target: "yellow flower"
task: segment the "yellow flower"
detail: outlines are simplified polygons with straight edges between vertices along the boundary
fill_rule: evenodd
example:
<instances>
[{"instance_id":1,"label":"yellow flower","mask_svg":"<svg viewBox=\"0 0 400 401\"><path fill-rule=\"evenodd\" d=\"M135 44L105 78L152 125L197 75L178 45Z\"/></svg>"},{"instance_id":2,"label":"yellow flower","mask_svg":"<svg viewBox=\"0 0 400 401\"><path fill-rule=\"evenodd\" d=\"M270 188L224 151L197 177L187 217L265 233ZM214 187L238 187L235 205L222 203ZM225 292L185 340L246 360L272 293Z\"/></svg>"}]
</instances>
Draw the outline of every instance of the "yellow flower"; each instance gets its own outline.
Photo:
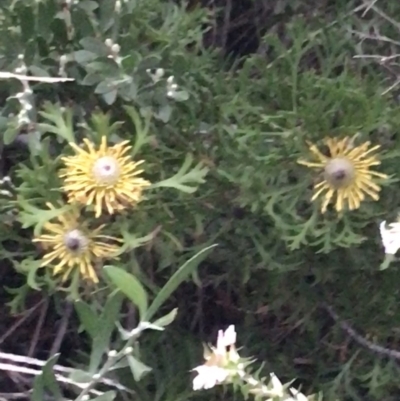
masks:
<instances>
[{"instance_id":1,"label":"yellow flower","mask_svg":"<svg viewBox=\"0 0 400 401\"><path fill-rule=\"evenodd\" d=\"M62 158L66 167L59 176L65 180L63 188L66 192L70 203L77 202L87 206L94 204L96 218L101 215L104 208L111 214L121 210L130 205L134 206L141 201L143 190L151 185L149 181L137 177L144 171L137 168L143 161L133 162L131 157L125 155L132 146L127 146L128 140L110 147L107 146L106 137L103 136L98 151L89 140L83 139L89 151L85 150L73 143L69 145L76 151L75 155Z\"/></svg>"},{"instance_id":2,"label":"yellow flower","mask_svg":"<svg viewBox=\"0 0 400 401\"><path fill-rule=\"evenodd\" d=\"M109 258L118 251L118 246L101 241L104 240L119 241L115 238L99 234L104 225L90 231L85 223L81 224L79 221L79 211L74 209L63 213L56 217L57 222L52 223L48 221L43 227L46 234L41 235L33 239L33 242L39 242L47 253L44 256L41 266L47 266L56 262L53 268L55 275L63 272L62 281L65 281L70 275L75 268L79 270L83 278L96 283L99 281L95 270L94 264L102 259ZM54 206L48 203L47 205L50 209L55 210Z\"/></svg>"},{"instance_id":3,"label":"yellow flower","mask_svg":"<svg viewBox=\"0 0 400 401\"><path fill-rule=\"evenodd\" d=\"M315 192L311 200L313 201L320 196L324 197L321 207L322 213L326 212L328 205L336 194L335 209L340 213L346 206L350 210L358 209L366 194L375 200L379 200L379 195L380 187L374 182L374 178L380 178L385 179L389 177L385 174L369 170L371 166L381 165L377 157L370 154L380 147L379 145L369 148L370 142L366 142L359 146L353 146L351 138L345 137L344 139L332 138L326 138L325 141L329 151L329 157L322 154L314 144L310 144L310 150L317 161L311 162L298 159L298 163L313 168L320 169L322 173L322 179L314 187Z\"/></svg>"}]
</instances>

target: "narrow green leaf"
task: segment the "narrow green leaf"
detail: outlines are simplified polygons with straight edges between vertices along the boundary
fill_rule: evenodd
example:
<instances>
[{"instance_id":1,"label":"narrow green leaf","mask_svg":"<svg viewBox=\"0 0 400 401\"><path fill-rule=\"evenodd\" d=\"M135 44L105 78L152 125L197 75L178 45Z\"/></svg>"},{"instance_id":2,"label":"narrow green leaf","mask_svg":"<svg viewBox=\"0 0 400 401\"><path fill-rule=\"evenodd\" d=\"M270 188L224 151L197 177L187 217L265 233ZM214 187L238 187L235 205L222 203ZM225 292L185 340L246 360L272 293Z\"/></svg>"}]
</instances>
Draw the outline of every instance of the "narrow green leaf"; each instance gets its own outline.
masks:
<instances>
[{"instance_id":1,"label":"narrow green leaf","mask_svg":"<svg viewBox=\"0 0 400 401\"><path fill-rule=\"evenodd\" d=\"M47 390L53 395L55 400L61 400L63 397L54 373L53 368L59 358L59 354L56 354L46 362L47 363L43 366L42 373L35 378L33 388L32 397L32 401L43 401L45 394L45 390Z\"/></svg>"},{"instance_id":2,"label":"narrow green leaf","mask_svg":"<svg viewBox=\"0 0 400 401\"><path fill-rule=\"evenodd\" d=\"M60 354L56 354L50 359L47 362L43 368L42 374L43 376L43 381L45 388L47 388L52 394L56 400L61 400L63 397L57 381L55 376L53 368L57 361L58 361L59 355Z\"/></svg>"},{"instance_id":3,"label":"narrow green leaf","mask_svg":"<svg viewBox=\"0 0 400 401\"><path fill-rule=\"evenodd\" d=\"M148 299L147 294L141 283L131 274L122 269L114 266L105 266L104 269L106 273L111 280L118 289L137 306L139 310L140 316L143 319L148 307Z\"/></svg>"},{"instance_id":4,"label":"narrow green leaf","mask_svg":"<svg viewBox=\"0 0 400 401\"><path fill-rule=\"evenodd\" d=\"M158 319L154 322L153 323L154 326L163 327L167 326L173 322L177 316L178 308L176 308L174 309L164 316Z\"/></svg>"},{"instance_id":5,"label":"narrow green leaf","mask_svg":"<svg viewBox=\"0 0 400 401\"><path fill-rule=\"evenodd\" d=\"M128 361L129 366L135 381L140 381L141 378L152 370L150 367L144 364L140 361L131 355L127 355L126 357Z\"/></svg>"},{"instance_id":6,"label":"narrow green leaf","mask_svg":"<svg viewBox=\"0 0 400 401\"><path fill-rule=\"evenodd\" d=\"M77 383L88 383L92 380L93 376L94 375L90 374L87 372L77 369L70 373L69 378L73 381Z\"/></svg>"},{"instance_id":7,"label":"narrow green leaf","mask_svg":"<svg viewBox=\"0 0 400 401\"><path fill-rule=\"evenodd\" d=\"M83 326L85 330L90 336L93 340L97 336L99 328L99 321L98 317L94 311L90 307L88 304L82 301L78 300L78 301L74 303L75 309L79 317L80 322Z\"/></svg>"},{"instance_id":8,"label":"narrow green leaf","mask_svg":"<svg viewBox=\"0 0 400 401\"><path fill-rule=\"evenodd\" d=\"M153 316L158 310L161 306L170 296L178 287L178 286L190 276L198 266L218 244L214 244L203 249L183 264L173 275L165 285L160 291L148 309L146 316L146 320L150 321Z\"/></svg>"},{"instance_id":9,"label":"narrow green leaf","mask_svg":"<svg viewBox=\"0 0 400 401\"><path fill-rule=\"evenodd\" d=\"M116 392L114 391L109 391L95 398L92 398L92 401L112 401L114 400L116 396Z\"/></svg>"},{"instance_id":10,"label":"narrow green leaf","mask_svg":"<svg viewBox=\"0 0 400 401\"><path fill-rule=\"evenodd\" d=\"M98 328L98 333L93 341L90 359L90 366L89 368L90 372L95 372L99 366L104 353L108 351L111 336L113 331L116 326L116 321L118 321L120 308L122 303L122 297L120 293L113 293L108 299L99 320L101 324Z\"/></svg>"},{"instance_id":11,"label":"narrow green leaf","mask_svg":"<svg viewBox=\"0 0 400 401\"><path fill-rule=\"evenodd\" d=\"M43 401L45 395L45 391L43 381L43 377L41 374L37 376L36 377L33 382L33 388L31 396L32 401Z\"/></svg>"}]
</instances>

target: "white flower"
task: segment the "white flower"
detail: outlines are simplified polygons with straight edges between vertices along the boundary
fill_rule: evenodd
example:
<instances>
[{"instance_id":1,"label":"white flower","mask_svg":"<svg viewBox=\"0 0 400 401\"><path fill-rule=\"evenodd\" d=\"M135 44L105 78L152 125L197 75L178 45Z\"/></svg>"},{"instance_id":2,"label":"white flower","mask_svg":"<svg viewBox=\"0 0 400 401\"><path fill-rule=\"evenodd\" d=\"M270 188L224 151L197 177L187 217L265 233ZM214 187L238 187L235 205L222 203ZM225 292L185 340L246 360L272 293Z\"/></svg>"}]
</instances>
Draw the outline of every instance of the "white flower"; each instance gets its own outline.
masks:
<instances>
[{"instance_id":1,"label":"white flower","mask_svg":"<svg viewBox=\"0 0 400 401\"><path fill-rule=\"evenodd\" d=\"M400 249L400 222L392 223L388 225L389 228L386 227L386 221L383 221L380 225L380 233L383 245L385 249L385 253L393 255Z\"/></svg>"},{"instance_id":2,"label":"white flower","mask_svg":"<svg viewBox=\"0 0 400 401\"><path fill-rule=\"evenodd\" d=\"M210 389L217 385L222 384L226 380L229 375L229 371L223 368L216 366L210 366L202 365L193 369L193 371L197 371L198 375L193 379L193 390Z\"/></svg>"},{"instance_id":3,"label":"white flower","mask_svg":"<svg viewBox=\"0 0 400 401\"><path fill-rule=\"evenodd\" d=\"M228 377L237 374L239 365L240 358L235 348L236 338L235 326L231 325L224 331L219 329L218 334L216 347L206 347L204 355L205 363L193 369L199 374L193 379L193 389L195 390L212 388L216 385L221 384L227 381Z\"/></svg>"}]
</instances>

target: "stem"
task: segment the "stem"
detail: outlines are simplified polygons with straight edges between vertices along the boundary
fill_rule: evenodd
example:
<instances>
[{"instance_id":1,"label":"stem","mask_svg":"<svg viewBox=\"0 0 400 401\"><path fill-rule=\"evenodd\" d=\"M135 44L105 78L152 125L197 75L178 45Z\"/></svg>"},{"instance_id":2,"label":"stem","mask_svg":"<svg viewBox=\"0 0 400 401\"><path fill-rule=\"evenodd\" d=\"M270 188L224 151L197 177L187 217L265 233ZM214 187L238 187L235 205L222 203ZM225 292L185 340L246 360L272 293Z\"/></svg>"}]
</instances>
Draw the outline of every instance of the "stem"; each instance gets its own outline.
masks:
<instances>
[{"instance_id":1,"label":"stem","mask_svg":"<svg viewBox=\"0 0 400 401\"><path fill-rule=\"evenodd\" d=\"M93 376L91 382L87 385L75 400L76 401L85 401L87 396L91 391L103 378L116 363L124 357L127 353L127 349L131 347L141 333L143 331L149 327L147 323L141 322L137 327L130 332L130 336L121 350L117 352L115 351L111 351L108 353L108 357L105 363L98 373Z\"/></svg>"}]
</instances>

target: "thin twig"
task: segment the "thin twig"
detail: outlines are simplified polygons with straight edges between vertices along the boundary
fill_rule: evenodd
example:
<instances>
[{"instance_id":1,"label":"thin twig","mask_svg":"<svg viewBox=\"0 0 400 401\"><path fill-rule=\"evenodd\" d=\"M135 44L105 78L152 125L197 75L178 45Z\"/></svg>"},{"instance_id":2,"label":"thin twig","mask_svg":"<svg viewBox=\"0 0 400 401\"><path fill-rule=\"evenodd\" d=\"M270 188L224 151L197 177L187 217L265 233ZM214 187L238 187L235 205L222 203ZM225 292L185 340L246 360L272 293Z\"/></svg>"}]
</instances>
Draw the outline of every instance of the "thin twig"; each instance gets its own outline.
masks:
<instances>
[{"instance_id":1,"label":"thin twig","mask_svg":"<svg viewBox=\"0 0 400 401\"><path fill-rule=\"evenodd\" d=\"M30 309L26 311L25 312L21 319L9 328L10 329L6 331L6 333L0 337L0 344L1 344L17 329L36 311L38 307L39 307L43 304L44 300L41 300L34 306Z\"/></svg>"},{"instance_id":2,"label":"thin twig","mask_svg":"<svg viewBox=\"0 0 400 401\"><path fill-rule=\"evenodd\" d=\"M46 365L46 362L41 360L29 357L8 353L0 352L0 361L1 359L18 363L42 367ZM106 378L101 379L101 383L117 389L123 391L130 393L134 393L133 391L118 383ZM76 369L55 364L53 367L53 370L59 372L70 374L76 372Z\"/></svg>"},{"instance_id":3,"label":"thin twig","mask_svg":"<svg viewBox=\"0 0 400 401\"><path fill-rule=\"evenodd\" d=\"M400 351L395 350L383 347L384 346L377 345L367 340L355 331L346 321L342 320L338 314L334 311L333 307L325 303L321 305L329 314L341 328L344 331L355 341L359 344L373 352L383 356L398 360L400 360Z\"/></svg>"},{"instance_id":4,"label":"thin twig","mask_svg":"<svg viewBox=\"0 0 400 401\"><path fill-rule=\"evenodd\" d=\"M11 372L16 372L36 376L41 375L42 371L29 368L0 362L0 370ZM90 386L89 384L81 383L74 382L74 381L59 374L54 374L57 381L75 386L83 390ZM101 395L104 393L90 388L87 393L90 393L94 395Z\"/></svg>"},{"instance_id":5,"label":"thin twig","mask_svg":"<svg viewBox=\"0 0 400 401\"><path fill-rule=\"evenodd\" d=\"M39 338L47 312L49 303L48 299L46 299L45 302L42 307L39 317L38 322L35 328L34 334L32 339L28 353L28 356L31 357L34 355L37 344L39 340Z\"/></svg>"},{"instance_id":6,"label":"thin twig","mask_svg":"<svg viewBox=\"0 0 400 401\"><path fill-rule=\"evenodd\" d=\"M29 76L7 72L0 72L0 79L7 79L14 78L19 80L32 81L49 83L53 83L70 81L74 81L74 79L73 78L53 77L41 77Z\"/></svg>"},{"instance_id":7,"label":"thin twig","mask_svg":"<svg viewBox=\"0 0 400 401\"><path fill-rule=\"evenodd\" d=\"M73 310L72 303L71 303L67 301L64 313L61 322L59 329L58 328L57 334L50 351L50 357L54 356L58 352L60 348L69 324L69 320L71 316Z\"/></svg>"}]
</instances>

